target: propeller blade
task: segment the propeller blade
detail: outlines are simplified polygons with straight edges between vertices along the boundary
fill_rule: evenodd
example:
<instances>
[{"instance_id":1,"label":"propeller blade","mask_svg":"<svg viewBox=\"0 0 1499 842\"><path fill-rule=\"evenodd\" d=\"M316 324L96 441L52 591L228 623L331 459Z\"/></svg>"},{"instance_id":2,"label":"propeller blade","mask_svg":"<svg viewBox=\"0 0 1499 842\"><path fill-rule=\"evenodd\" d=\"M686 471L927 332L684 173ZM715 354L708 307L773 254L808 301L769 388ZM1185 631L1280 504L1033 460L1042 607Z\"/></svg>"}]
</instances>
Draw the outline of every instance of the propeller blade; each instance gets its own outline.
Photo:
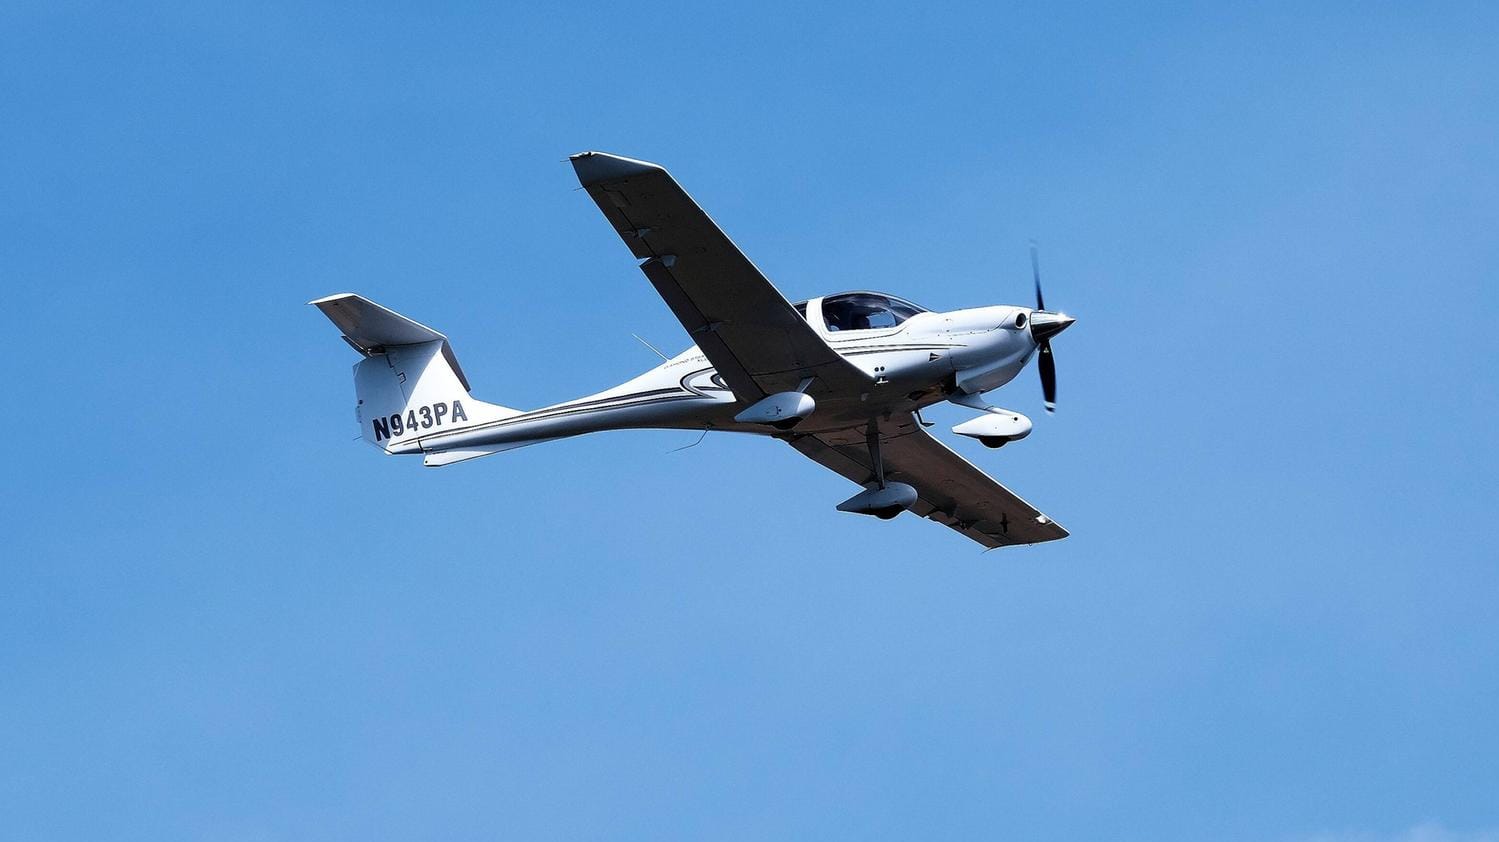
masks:
<instances>
[{"instance_id":1,"label":"propeller blade","mask_svg":"<svg viewBox=\"0 0 1499 842\"><path fill-rule=\"evenodd\" d=\"M1038 248L1036 243L1033 239L1030 244L1030 254L1032 266L1037 310L1045 310L1044 301L1041 288L1039 264Z\"/></svg>"},{"instance_id":2,"label":"propeller blade","mask_svg":"<svg viewBox=\"0 0 1499 842\"><path fill-rule=\"evenodd\" d=\"M1038 357L1038 370L1040 374L1045 408L1049 414L1055 412L1057 387L1055 361L1049 341L1045 341L1039 346Z\"/></svg>"}]
</instances>

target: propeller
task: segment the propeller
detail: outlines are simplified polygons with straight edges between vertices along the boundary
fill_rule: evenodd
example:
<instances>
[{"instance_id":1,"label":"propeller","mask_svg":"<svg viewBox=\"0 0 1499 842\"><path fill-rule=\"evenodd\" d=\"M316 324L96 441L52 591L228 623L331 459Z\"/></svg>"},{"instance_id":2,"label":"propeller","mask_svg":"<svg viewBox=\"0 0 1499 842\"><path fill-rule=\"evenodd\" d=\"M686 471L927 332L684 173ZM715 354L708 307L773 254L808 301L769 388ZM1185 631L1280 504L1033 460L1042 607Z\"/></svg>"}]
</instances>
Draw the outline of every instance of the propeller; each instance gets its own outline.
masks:
<instances>
[{"instance_id":1,"label":"propeller","mask_svg":"<svg viewBox=\"0 0 1499 842\"><path fill-rule=\"evenodd\" d=\"M1065 315L1046 312L1040 278L1038 248L1034 240L1030 244L1030 252L1036 301L1036 310L1031 317L1031 333L1038 345L1038 370L1040 375L1045 409L1049 414L1055 412L1057 390L1055 360L1049 339L1072 324L1074 319Z\"/></svg>"},{"instance_id":2,"label":"propeller","mask_svg":"<svg viewBox=\"0 0 1499 842\"><path fill-rule=\"evenodd\" d=\"M1038 353L1038 365L1043 391L1043 398L1045 409L1048 414L1054 414L1056 406L1056 373L1054 356L1048 340L1040 345Z\"/></svg>"},{"instance_id":3,"label":"propeller","mask_svg":"<svg viewBox=\"0 0 1499 842\"><path fill-rule=\"evenodd\" d=\"M1040 280L1038 246L1035 240L1031 240L1029 246L1030 257L1033 271L1033 278L1037 310L1045 310L1044 301Z\"/></svg>"}]
</instances>

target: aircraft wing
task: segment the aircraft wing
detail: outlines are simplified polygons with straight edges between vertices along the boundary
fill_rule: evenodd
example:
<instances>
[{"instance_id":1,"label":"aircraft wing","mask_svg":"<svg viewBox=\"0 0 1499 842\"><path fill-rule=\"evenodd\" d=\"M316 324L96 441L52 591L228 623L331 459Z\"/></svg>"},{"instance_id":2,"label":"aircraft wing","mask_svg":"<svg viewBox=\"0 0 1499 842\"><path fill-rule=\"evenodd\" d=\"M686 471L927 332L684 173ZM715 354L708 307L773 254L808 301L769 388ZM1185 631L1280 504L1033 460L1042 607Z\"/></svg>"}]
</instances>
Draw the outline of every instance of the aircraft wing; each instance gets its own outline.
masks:
<instances>
[{"instance_id":1,"label":"aircraft wing","mask_svg":"<svg viewBox=\"0 0 1499 842\"><path fill-rule=\"evenodd\" d=\"M926 432L909 413L880 422L881 448L887 480L901 481L915 487L920 498L910 509L919 515L949 527L988 548L1038 543L1064 538L1070 533ZM793 447L813 460L862 485L874 482L864 428L851 428L843 431L786 437Z\"/></svg>"},{"instance_id":2,"label":"aircraft wing","mask_svg":"<svg viewBox=\"0 0 1499 842\"><path fill-rule=\"evenodd\" d=\"M585 152L570 158L581 183L635 256L644 261L640 267L738 399L749 403L775 392L794 390L805 377L818 378L808 390L814 396L825 389L856 390L869 386L871 377L834 352L768 280L660 165L596 152Z\"/></svg>"}]
</instances>

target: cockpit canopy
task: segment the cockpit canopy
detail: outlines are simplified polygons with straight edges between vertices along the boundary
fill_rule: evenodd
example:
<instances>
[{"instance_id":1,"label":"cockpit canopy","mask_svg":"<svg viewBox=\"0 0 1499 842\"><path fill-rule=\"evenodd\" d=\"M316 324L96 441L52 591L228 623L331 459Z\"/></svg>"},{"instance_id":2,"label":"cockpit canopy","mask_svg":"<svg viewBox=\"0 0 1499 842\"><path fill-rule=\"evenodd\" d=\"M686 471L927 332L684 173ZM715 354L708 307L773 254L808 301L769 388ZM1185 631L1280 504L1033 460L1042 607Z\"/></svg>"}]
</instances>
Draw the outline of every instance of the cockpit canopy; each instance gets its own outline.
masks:
<instances>
[{"instance_id":1,"label":"cockpit canopy","mask_svg":"<svg viewBox=\"0 0 1499 842\"><path fill-rule=\"evenodd\" d=\"M822 317L829 332L876 329L888 329L896 327L912 317L928 310L910 302L892 296L871 292L851 292L829 296L822 299ZM807 302L801 302L794 306L803 316L807 316Z\"/></svg>"}]
</instances>

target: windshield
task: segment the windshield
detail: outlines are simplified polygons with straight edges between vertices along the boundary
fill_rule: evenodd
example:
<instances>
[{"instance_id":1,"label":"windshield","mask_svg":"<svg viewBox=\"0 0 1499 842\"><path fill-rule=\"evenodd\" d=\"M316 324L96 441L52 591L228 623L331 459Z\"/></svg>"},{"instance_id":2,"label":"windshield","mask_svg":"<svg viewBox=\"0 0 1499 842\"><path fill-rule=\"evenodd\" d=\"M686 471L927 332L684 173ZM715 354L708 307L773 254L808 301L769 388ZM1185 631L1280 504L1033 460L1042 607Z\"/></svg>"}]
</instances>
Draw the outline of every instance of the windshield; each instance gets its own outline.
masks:
<instances>
[{"instance_id":1,"label":"windshield","mask_svg":"<svg viewBox=\"0 0 1499 842\"><path fill-rule=\"evenodd\" d=\"M823 315L827 328L830 332L854 330L885 329L897 327L913 316L926 310L907 301L877 293L860 292L836 295L825 298L822 305Z\"/></svg>"}]
</instances>

